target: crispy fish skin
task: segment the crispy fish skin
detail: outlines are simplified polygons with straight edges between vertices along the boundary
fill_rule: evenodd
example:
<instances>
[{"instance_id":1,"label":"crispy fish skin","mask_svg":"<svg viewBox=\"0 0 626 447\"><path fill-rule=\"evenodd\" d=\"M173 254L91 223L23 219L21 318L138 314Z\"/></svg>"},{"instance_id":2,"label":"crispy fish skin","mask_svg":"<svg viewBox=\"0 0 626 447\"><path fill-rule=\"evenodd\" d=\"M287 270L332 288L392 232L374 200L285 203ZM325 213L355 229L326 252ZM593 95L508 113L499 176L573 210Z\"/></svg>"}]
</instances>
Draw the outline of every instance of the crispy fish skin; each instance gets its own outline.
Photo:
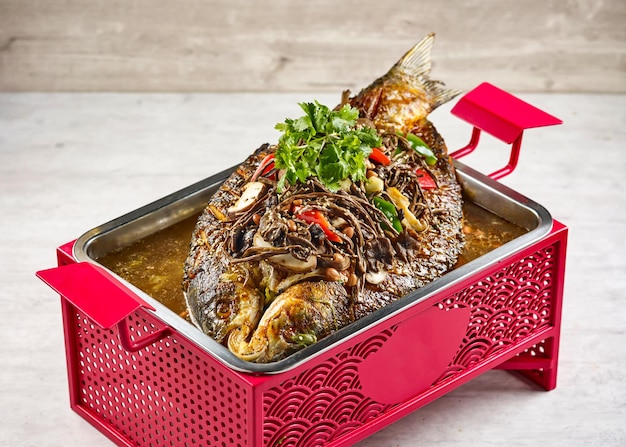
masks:
<instances>
[{"instance_id":1,"label":"crispy fish skin","mask_svg":"<svg viewBox=\"0 0 626 447\"><path fill-rule=\"evenodd\" d=\"M393 262L384 281L376 285L368 284L363 293L355 301L353 305L354 317L358 319L392 302L440 277L453 267L463 247L464 241L462 229L463 225L462 196L461 188L456 179L453 167L447 156L447 149L442 138L430 122L424 120L412 129L414 133L419 134L434 152L438 159L437 164L430 169L431 174L435 177L438 187L434 189L423 191L423 200L427 208L428 228L422 232L412 233L410 237L399 237L394 246L397 254L407 248L413 253L405 260L400 256L394 257Z\"/></svg>"},{"instance_id":2,"label":"crispy fish skin","mask_svg":"<svg viewBox=\"0 0 626 447\"><path fill-rule=\"evenodd\" d=\"M354 236L340 236L350 266L335 267L322 252L310 256L311 248L306 245L299 251L289 247L303 235L320 236L287 212L288 198L282 202L271 188L268 195L257 199L263 206L258 211L245 209L235 217L228 211L240 205L250 182L260 191L264 190L252 177L266 155L276 150L274 146L264 145L248 158L215 194L199 219L192 237L190 252L184 267L183 289L192 321L204 332L226 346L241 359L253 362L271 362L279 360L443 275L453 266L463 245L462 228L462 197L444 141L427 118L430 112L456 95L458 91L445 89L441 83L429 79L431 49L434 36L429 35L406 54L390 71L352 98L345 97L344 101L359 109L360 117L374 125L383 138L410 132L422 138L437 156L436 165L425 167L436 183L437 188L414 191L421 198L419 221L425 226L418 231L408 227L378 245L372 233L390 225L373 206L364 205L364 214L358 215L345 210L340 219L359 227L359 219L365 219L362 232ZM351 198L342 192L326 203L331 207L333 200L347 210L350 203L363 203L363 197ZM398 181L393 178L398 162L389 166L376 166L376 174L390 183ZM379 276L367 279L365 261L359 260L366 253ZM405 159L402 168L412 175L418 167L413 156ZM281 263L285 259L303 271L281 271ZM332 280L323 272L342 270L347 273ZM315 190L299 197L312 198L324 193ZM362 275L355 285L350 273ZM275 239L283 244L274 246L265 239ZM259 254L260 250L271 250L271 256Z\"/></svg>"},{"instance_id":3,"label":"crispy fish skin","mask_svg":"<svg viewBox=\"0 0 626 447\"><path fill-rule=\"evenodd\" d=\"M256 326L261 317L265 298L250 277L261 274L256 265L233 265L230 261L226 246L227 228L231 224L226 214L227 207L237 198L240 191L261 159L266 155L269 145L265 144L258 149L228 178L211 199L208 205L199 218L193 233L188 257L185 262L182 286L192 322L207 334L219 342L224 342L233 329L242 327L251 330Z\"/></svg>"}]
</instances>

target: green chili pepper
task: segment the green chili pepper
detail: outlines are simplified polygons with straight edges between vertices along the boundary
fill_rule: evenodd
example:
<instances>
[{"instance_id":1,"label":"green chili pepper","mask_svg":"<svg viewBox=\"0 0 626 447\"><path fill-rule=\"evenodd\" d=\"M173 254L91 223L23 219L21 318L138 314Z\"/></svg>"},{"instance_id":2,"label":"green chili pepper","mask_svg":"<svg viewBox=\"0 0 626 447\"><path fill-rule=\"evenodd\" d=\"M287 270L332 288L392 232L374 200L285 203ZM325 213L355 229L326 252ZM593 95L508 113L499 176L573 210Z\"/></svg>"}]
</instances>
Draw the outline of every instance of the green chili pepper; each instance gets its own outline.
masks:
<instances>
[{"instance_id":1,"label":"green chili pepper","mask_svg":"<svg viewBox=\"0 0 626 447\"><path fill-rule=\"evenodd\" d=\"M408 133L404 136L411 145L414 150L423 157L425 158L426 162L429 166L433 166L438 161L432 150L421 138L416 135L412 133ZM399 131L398 134L399 136L403 136Z\"/></svg>"},{"instance_id":2,"label":"green chili pepper","mask_svg":"<svg viewBox=\"0 0 626 447\"><path fill-rule=\"evenodd\" d=\"M292 342L296 343L303 346L308 346L316 342L317 342L317 338L315 334L313 333L299 333L301 334L297 334L292 337Z\"/></svg>"},{"instance_id":3,"label":"green chili pepper","mask_svg":"<svg viewBox=\"0 0 626 447\"><path fill-rule=\"evenodd\" d=\"M392 203L385 200L379 197L373 197L373 204L381 211L382 211L392 224L393 228L399 233L401 233L403 229L402 225L398 217L397 211L395 207Z\"/></svg>"}]
</instances>

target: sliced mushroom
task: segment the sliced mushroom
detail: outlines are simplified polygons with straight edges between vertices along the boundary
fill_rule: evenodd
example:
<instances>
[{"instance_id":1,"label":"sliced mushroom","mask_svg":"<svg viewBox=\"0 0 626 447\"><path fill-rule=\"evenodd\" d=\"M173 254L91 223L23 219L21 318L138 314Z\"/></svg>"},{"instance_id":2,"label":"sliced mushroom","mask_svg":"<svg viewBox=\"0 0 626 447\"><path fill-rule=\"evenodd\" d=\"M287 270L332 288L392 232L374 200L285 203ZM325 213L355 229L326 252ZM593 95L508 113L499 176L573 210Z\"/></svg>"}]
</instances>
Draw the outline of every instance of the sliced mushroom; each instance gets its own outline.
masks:
<instances>
[{"instance_id":1,"label":"sliced mushroom","mask_svg":"<svg viewBox=\"0 0 626 447\"><path fill-rule=\"evenodd\" d=\"M228 208L227 213L231 216L233 216L250 209L264 193L266 186L264 183L257 181L247 183L243 188L242 194L234 204Z\"/></svg>"},{"instance_id":2,"label":"sliced mushroom","mask_svg":"<svg viewBox=\"0 0 626 447\"><path fill-rule=\"evenodd\" d=\"M304 260L297 259L292 255L288 253L286 254L277 255L267 258L267 261L280 268L293 272L300 273L309 272L313 270L317 267L317 258L314 254L309 256ZM257 232L254 238L253 245L256 247L269 248L274 246L262 238L260 232Z\"/></svg>"},{"instance_id":3,"label":"sliced mushroom","mask_svg":"<svg viewBox=\"0 0 626 447\"><path fill-rule=\"evenodd\" d=\"M302 281L323 278L325 277L325 269L317 268L309 272L290 275L283 279L275 285L276 293L280 294L281 293L291 286Z\"/></svg>"}]
</instances>

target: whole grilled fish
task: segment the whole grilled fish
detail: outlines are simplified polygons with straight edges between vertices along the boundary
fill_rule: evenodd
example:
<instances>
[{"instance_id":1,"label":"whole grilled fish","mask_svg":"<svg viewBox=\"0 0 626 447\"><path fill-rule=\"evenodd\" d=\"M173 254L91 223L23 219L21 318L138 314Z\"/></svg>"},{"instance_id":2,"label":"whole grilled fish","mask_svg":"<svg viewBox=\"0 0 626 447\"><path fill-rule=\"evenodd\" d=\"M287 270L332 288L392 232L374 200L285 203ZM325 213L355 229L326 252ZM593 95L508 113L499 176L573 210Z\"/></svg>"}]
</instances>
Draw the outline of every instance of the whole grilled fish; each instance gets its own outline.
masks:
<instances>
[{"instance_id":1,"label":"whole grilled fish","mask_svg":"<svg viewBox=\"0 0 626 447\"><path fill-rule=\"evenodd\" d=\"M308 114L298 120L287 120L276 128L286 130L278 145L265 144L258 149L222 184L198 220L184 268L183 288L191 319L202 331L225 345L241 359L257 362L275 362L443 275L452 268L463 245L461 192L443 140L426 117L431 111L460 93L428 78L431 66L430 56L434 35L430 34L407 53L383 76L352 98L347 91L333 112L316 103L300 105ZM310 161L313 150L319 151L320 160ZM352 151L349 156L341 153L342 147ZM359 112L354 122L346 117ZM335 135L345 133L342 141Z\"/></svg>"}]
</instances>

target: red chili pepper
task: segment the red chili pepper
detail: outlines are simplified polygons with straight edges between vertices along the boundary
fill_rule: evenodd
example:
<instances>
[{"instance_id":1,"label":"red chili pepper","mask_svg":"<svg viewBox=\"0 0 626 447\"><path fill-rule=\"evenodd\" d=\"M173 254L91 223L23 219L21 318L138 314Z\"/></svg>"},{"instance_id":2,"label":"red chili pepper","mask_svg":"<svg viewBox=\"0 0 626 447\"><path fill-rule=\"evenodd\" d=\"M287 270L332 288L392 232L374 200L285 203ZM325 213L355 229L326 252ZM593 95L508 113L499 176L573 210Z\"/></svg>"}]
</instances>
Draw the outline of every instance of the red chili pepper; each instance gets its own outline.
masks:
<instances>
[{"instance_id":1,"label":"red chili pepper","mask_svg":"<svg viewBox=\"0 0 626 447\"><path fill-rule=\"evenodd\" d=\"M371 153L370 153L369 157L371 160L384 166L388 166L391 162L391 159L385 154L384 154L380 148L373 148Z\"/></svg>"},{"instance_id":2,"label":"red chili pepper","mask_svg":"<svg viewBox=\"0 0 626 447\"><path fill-rule=\"evenodd\" d=\"M325 234L328 239L332 242L340 243L342 240L331 228L330 224L324 215L320 211L316 210L311 210L298 213L294 214L296 218L308 223L313 223L317 224L321 227Z\"/></svg>"},{"instance_id":3,"label":"red chili pepper","mask_svg":"<svg viewBox=\"0 0 626 447\"><path fill-rule=\"evenodd\" d=\"M437 188L437 185L433 178L423 169L420 168L416 170L417 177L420 188L425 190Z\"/></svg>"},{"instance_id":4,"label":"red chili pepper","mask_svg":"<svg viewBox=\"0 0 626 447\"><path fill-rule=\"evenodd\" d=\"M267 165L267 166L263 171L261 175L263 176L267 176L275 167L275 164L272 160L272 162Z\"/></svg>"},{"instance_id":5,"label":"red chili pepper","mask_svg":"<svg viewBox=\"0 0 626 447\"><path fill-rule=\"evenodd\" d=\"M265 175L271 171L274 167L274 157L275 157L274 153L270 153L264 157L256 170L252 176L250 181L254 181L261 175Z\"/></svg>"}]
</instances>

